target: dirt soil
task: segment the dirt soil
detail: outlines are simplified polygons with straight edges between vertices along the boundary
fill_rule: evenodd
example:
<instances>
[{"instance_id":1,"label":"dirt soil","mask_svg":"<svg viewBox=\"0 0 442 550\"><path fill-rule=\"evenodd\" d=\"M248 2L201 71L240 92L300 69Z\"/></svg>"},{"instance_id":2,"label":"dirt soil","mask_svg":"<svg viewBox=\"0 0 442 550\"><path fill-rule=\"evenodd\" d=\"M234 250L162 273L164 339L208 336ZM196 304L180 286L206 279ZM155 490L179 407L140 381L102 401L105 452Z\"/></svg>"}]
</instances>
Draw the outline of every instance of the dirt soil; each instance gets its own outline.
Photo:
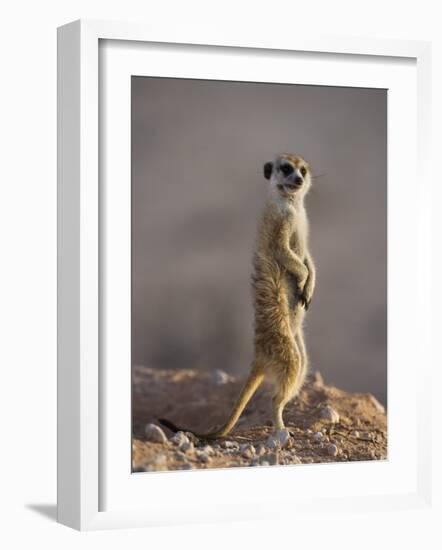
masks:
<instances>
[{"instance_id":1,"label":"dirt soil","mask_svg":"<svg viewBox=\"0 0 442 550\"><path fill-rule=\"evenodd\" d=\"M133 369L133 472L214 468L353 461L382 460L387 459L387 419L385 409L371 394L349 393L325 384L319 372L310 375L300 395L286 406L284 417L288 432L274 434L271 424L271 385L263 385L253 397L232 433L224 439L213 441L198 440L189 433L176 436L168 429L160 427L158 418L166 418L180 426L203 433L221 425L227 417L244 381L221 371L207 372L192 370L161 370L138 366Z\"/></svg>"}]
</instances>

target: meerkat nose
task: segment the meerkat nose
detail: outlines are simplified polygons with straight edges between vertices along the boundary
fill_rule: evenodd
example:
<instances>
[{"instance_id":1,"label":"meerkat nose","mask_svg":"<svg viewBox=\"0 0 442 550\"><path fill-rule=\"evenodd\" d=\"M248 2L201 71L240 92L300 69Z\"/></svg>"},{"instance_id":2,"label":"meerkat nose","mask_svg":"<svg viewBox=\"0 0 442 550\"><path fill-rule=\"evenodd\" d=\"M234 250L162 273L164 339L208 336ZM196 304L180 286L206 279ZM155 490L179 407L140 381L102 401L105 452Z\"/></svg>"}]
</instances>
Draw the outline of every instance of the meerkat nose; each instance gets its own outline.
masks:
<instances>
[{"instance_id":1,"label":"meerkat nose","mask_svg":"<svg viewBox=\"0 0 442 550\"><path fill-rule=\"evenodd\" d=\"M298 185L302 184L303 180L302 177L298 176L296 176L295 180L294 180L297 185Z\"/></svg>"}]
</instances>

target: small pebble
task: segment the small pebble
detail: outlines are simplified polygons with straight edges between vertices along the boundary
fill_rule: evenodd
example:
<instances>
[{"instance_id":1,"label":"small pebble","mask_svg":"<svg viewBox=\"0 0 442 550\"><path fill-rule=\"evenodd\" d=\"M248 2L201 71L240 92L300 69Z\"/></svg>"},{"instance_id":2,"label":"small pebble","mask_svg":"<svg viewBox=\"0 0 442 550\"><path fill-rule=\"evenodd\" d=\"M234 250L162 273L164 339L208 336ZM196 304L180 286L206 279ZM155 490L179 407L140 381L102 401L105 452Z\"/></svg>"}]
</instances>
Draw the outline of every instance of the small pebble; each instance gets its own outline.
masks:
<instances>
[{"instance_id":1,"label":"small pebble","mask_svg":"<svg viewBox=\"0 0 442 550\"><path fill-rule=\"evenodd\" d=\"M323 433L321 432L317 432L313 434L312 438L314 442L319 443L323 441L324 437Z\"/></svg>"},{"instance_id":2,"label":"small pebble","mask_svg":"<svg viewBox=\"0 0 442 550\"><path fill-rule=\"evenodd\" d=\"M339 423L340 418L338 413L335 409L330 406L326 406L321 409L320 413L320 417L325 420L332 423Z\"/></svg>"},{"instance_id":3,"label":"small pebble","mask_svg":"<svg viewBox=\"0 0 442 550\"><path fill-rule=\"evenodd\" d=\"M268 461L264 460L259 462L260 466L270 466L270 463Z\"/></svg>"},{"instance_id":4,"label":"small pebble","mask_svg":"<svg viewBox=\"0 0 442 550\"><path fill-rule=\"evenodd\" d=\"M369 397L369 399L377 411L377 412L384 413L385 413L385 409L384 407L374 396L370 394Z\"/></svg>"},{"instance_id":5,"label":"small pebble","mask_svg":"<svg viewBox=\"0 0 442 550\"><path fill-rule=\"evenodd\" d=\"M181 451L176 451L174 455L175 460L180 461L186 461L187 459L184 453L180 452Z\"/></svg>"},{"instance_id":6,"label":"small pebble","mask_svg":"<svg viewBox=\"0 0 442 550\"><path fill-rule=\"evenodd\" d=\"M167 462L167 458L164 454L159 454L154 457L150 462L146 462L144 466L145 467L145 471L153 472L154 471L163 471L168 470Z\"/></svg>"},{"instance_id":7,"label":"small pebble","mask_svg":"<svg viewBox=\"0 0 442 550\"><path fill-rule=\"evenodd\" d=\"M250 466L255 466L259 465L259 458L255 456L256 457L253 457L250 463Z\"/></svg>"},{"instance_id":8,"label":"small pebble","mask_svg":"<svg viewBox=\"0 0 442 550\"><path fill-rule=\"evenodd\" d=\"M188 439L195 445L200 445L201 443L199 439L196 435L191 432L184 432Z\"/></svg>"},{"instance_id":9,"label":"small pebble","mask_svg":"<svg viewBox=\"0 0 442 550\"><path fill-rule=\"evenodd\" d=\"M336 445L332 444L329 444L326 449L329 456L337 456L338 452L338 449Z\"/></svg>"},{"instance_id":10,"label":"small pebble","mask_svg":"<svg viewBox=\"0 0 442 550\"><path fill-rule=\"evenodd\" d=\"M206 453L202 451L198 451L196 454L197 457L199 461L200 461L207 464L207 463L211 462L211 460L210 456Z\"/></svg>"},{"instance_id":11,"label":"small pebble","mask_svg":"<svg viewBox=\"0 0 442 550\"><path fill-rule=\"evenodd\" d=\"M160 443L167 443L167 438L163 430L158 426L151 423L146 425L144 430L146 439L151 442Z\"/></svg>"},{"instance_id":12,"label":"small pebble","mask_svg":"<svg viewBox=\"0 0 442 550\"><path fill-rule=\"evenodd\" d=\"M271 449L281 449L289 446L290 440L290 435L288 429L278 429L272 433L269 437L266 442L266 446Z\"/></svg>"},{"instance_id":13,"label":"small pebble","mask_svg":"<svg viewBox=\"0 0 442 550\"><path fill-rule=\"evenodd\" d=\"M249 444L244 444L242 445L241 445L239 450L244 458L252 458L255 454L255 449L253 445Z\"/></svg>"},{"instance_id":14,"label":"small pebble","mask_svg":"<svg viewBox=\"0 0 442 550\"><path fill-rule=\"evenodd\" d=\"M312 383L316 386L322 386L324 385L324 381L322 376L319 371L316 371L312 376Z\"/></svg>"},{"instance_id":15,"label":"small pebble","mask_svg":"<svg viewBox=\"0 0 442 550\"><path fill-rule=\"evenodd\" d=\"M209 455L212 455L214 452L214 448L209 445L207 445L202 448L202 451Z\"/></svg>"},{"instance_id":16,"label":"small pebble","mask_svg":"<svg viewBox=\"0 0 442 550\"><path fill-rule=\"evenodd\" d=\"M194 452L194 444L190 441L184 443L180 446L180 450L185 453L188 454Z\"/></svg>"},{"instance_id":17,"label":"small pebble","mask_svg":"<svg viewBox=\"0 0 442 550\"><path fill-rule=\"evenodd\" d=\"M239 448L239 444L237 442L229 441L225 441L222 443L222 447L225 449L237 449Z\"/></svg>"},{"instance_id":18,"label":"small pebble","mask_svg":"<svg viewBox=\"0 0 442 550\"><path fill-rule=\"evenodd\" d=\"M211 378L212 382L216 385L223 385L229 382L230 379L228 374L220 369L217 369L211 373Z\"/></svg>"},{"instance_id":19,"label":"small pebble","mask_svg":"<svg viewBox=\"0 0 442 550\"><path fill-rule=\"evenodd\" d=\"M177 432L171 439L172 442L177 446L179 450L185 453L190 453L194 451L194 446L193 442L189 439L187 435L182 432Z\"/></svg>"},{"instance_id":20,"label":"small pebble","mask_svg":"<svg viewBox=\"0 0 442 550\"><path fill-rule=\"evenodd\" d=\"M279 453L277 452L270 454L266 457L270 465L278 465L279 463Z\"/></svg>"},{"instance_id":21,"label":"small pebble","mask_svg":"<svg viewBox=\"0 0 442 550\"><path fill-rule=\"evenodd\" d=\"M262 444L261 444L256 448L256 452L257 456L261 456L265 454L266 450L266 447Z\"/></svg>"},{"instance_id":22,"label":"small pebble","mask_svg":"<svg viewBox=\"0 0 442 550\"><path fill-rule=\"evenodd\" d=\"M194 469L194 467L191 463L187 462L186 462L181 465L180 465L179 469L184 470L190 470Z\"/></svg>"},{"instance_id":23,"label":"small pebble","mask_svg":"<svg viewBox=\"0 0 442 550\"><path fill-rule=\"evenodd\" d=\"M187 436L181 431L179 431L170 438L170 441L179 447L183 444L189 442L189 440Z\"/></svg>"}]
</instances>

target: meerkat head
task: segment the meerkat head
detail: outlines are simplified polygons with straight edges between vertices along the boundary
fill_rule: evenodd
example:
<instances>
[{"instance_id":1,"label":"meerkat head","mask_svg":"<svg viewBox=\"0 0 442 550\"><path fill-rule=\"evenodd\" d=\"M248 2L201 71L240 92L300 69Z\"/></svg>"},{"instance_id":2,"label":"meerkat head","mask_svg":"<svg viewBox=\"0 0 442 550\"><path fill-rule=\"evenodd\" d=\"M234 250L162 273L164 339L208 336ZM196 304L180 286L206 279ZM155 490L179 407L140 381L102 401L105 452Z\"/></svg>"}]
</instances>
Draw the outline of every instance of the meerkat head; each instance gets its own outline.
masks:
<instances>
[{"instance_id":1,"label":"meerkat head","mask_svg":"<svg viewBox=\"0 0 442 550\"><path fill-rule=\"evenodd\" d=\"M308 163L299 155L285 154L277 156L273 162L268 162L264 164L264 177L270 181L271 191L281 197L288 200L292 200L296 197L303 197L308 191L311 185L311 176Z\"/></svg>"}]
</instances>

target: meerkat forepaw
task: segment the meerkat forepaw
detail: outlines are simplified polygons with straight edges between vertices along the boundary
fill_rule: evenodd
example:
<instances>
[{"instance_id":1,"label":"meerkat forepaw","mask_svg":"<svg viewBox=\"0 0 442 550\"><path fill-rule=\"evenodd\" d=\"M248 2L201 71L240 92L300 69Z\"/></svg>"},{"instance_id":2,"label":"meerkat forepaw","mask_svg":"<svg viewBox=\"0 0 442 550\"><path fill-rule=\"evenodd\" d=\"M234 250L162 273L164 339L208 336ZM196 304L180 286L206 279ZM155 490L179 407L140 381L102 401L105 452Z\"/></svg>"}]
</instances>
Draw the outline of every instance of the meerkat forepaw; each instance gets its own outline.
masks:
<instances>
[{"instance_id":1,"label":"meerkat forepaw","mask_svg":"<svg viewBox=\"0 0 442 550\"><path fill-rule=\"evenodd\" d=\"M311 303L312 297L307 295L305 292L301 292L299 296L299 301L306 311L309 309Z\"/></svg>"},{"instance_id":2,"label":"meerkat forepaw","mask_svg":"<svg viewBox=\"0 0 442 550\"><path fill-rule=\"evenodd\" d=\"M299 296L299 300L302 306L307 310L309 309L312 300L313 294L313 288L308 284L306 284L301 291L300 290L298 294Z\"/></svg>"},{"instance_id":3,"label":"meerkat forepaw","mask_svg":"<svg viewBox=\"0 0 442 550\"><path fill-rule=\"evenodd\" d=\"M296 292L300 300L302 300L306 299L306 292L305 283L303 284L298 284Z\"/></svg>"}]
</instances>

